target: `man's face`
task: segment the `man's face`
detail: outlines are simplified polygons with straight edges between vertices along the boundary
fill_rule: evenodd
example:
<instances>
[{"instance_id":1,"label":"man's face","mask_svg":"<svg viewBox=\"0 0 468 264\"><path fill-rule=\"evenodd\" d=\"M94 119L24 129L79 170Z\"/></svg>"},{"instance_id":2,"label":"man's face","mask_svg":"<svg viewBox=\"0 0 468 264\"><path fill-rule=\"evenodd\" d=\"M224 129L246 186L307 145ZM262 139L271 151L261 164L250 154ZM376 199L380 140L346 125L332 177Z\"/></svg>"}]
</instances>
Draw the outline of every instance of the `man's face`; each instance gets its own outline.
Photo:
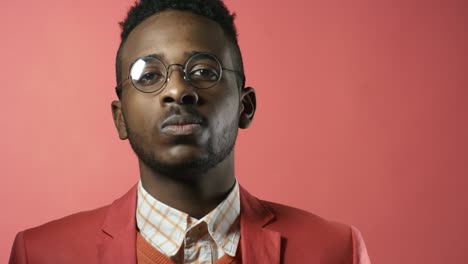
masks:
<instances>
[{"instance_id":1,"label":"man's face","mask_svg":"<svg viewBox=\"0 0 468 264\"><path fill-rule=\"evenodd\" d=\"M121 139L128 138L132 147L142 162L150 168L165 174L200 173L214 166L226 158L232 151L236 139L240 113L243 108L240 103L241 98L236 73L224 71L218 84L208 89L199 89L192 87L184 81L182 69L176 65L169 69L169 80L161 90L153 93L144 93L137 90L129 79L123 85L121 103L113 103L114 115ZM131 32L121 52L122 70L122 79L129 75L129 67L138 59L144 56L155 54L166 64L183 64L195 52L208 52L218 57L225 68L235 69L232 51L229 42L220 26L209 19L186 12L178 11L166 11L146 19ZM124 125L119 127L119 117Z\"/></svg>"}]
</instances>

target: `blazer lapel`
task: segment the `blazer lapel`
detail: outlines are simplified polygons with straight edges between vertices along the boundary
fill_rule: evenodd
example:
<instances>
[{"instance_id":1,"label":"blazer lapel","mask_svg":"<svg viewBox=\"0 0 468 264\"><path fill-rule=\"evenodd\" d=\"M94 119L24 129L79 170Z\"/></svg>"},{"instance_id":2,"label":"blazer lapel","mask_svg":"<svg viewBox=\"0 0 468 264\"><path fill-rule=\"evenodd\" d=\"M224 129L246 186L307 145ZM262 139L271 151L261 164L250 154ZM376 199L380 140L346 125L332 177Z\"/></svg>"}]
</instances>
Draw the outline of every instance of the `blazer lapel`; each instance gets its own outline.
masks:
<instances>
[{"instance_id":1,"label":"blazer lapel","mask_svg":"<svg viewBox=\"0 0 468 264\"><path fill-rule=\"evenodd\" d=\"M102 228L101 239L98 246L99 258L99 263L119 263L136 264L136 222L135 218L136 206L137 185L136 185L131 189L122 197L114 201L110 206L107 212Z\"/></svg>"},{"instance_id":2,"label":"blazer lapel","mask_svg":"<svg viewBox=\"0 0 468 264\"><path fill-rule=\"evenodd\" d=\"M280 263L281 253L281 233L265 228L269 223L275 220L275 215L256 198L250 194L241 186L239 186L241 207L240 218L242 263L247 264L267 263L272 264L276 264ZM108 209L102 228L101 240L98 246L99 258L99 263L117 263L136 264L136 222L135 218L136 206L137 184L122 197L113 202Z\"/></svg>"},{"instance_id":3,"label":"blazer lapel","mask_svg":"<svg viewBox=\"0 0 468 264\"><path fill-rule=\"evenodd\" d=\"M275 220L275 215L257 199L250 194L240 185L240 191L241 213L240 212L241 245L242 263L247 264L265 263L274 264L280 263L281 253L281 234L278 232L270 230L265 228L266 225Z\"/></svg>"}]
</instances>

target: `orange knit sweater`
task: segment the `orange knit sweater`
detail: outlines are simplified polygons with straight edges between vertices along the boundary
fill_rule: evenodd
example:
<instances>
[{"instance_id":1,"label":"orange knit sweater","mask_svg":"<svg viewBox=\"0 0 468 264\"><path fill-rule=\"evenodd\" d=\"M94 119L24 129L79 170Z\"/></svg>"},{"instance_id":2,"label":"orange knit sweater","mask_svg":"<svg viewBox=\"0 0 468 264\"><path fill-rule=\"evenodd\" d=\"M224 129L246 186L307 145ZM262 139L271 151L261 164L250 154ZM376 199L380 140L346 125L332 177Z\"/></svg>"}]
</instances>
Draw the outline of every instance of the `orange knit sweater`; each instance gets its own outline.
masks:
<instances>
[{"instance_id":1,"label":"orange knit sweater","mask_svg":"<svg viewBox=\"0 0 468 264\"><path fill-rule=\"evenodd\" d=\"M138 231L137 232L136 248L137 254L137 264L176 264L172 260L167 257L162 253L156 249L148 242L144 239ZM235 258L232 257L226 254L216 261L215 264L240 264L242 263L241 259L240 248L239 246Z\"/></svg>"}]
</instances>

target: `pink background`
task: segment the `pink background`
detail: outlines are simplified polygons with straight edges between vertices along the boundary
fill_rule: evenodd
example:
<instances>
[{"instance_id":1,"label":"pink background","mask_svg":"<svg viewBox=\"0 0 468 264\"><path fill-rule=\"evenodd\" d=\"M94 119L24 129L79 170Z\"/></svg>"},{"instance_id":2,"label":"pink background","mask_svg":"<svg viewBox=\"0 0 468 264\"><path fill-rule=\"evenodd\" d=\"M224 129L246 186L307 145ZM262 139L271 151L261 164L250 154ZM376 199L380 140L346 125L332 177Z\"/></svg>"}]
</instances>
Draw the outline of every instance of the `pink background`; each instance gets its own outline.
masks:
<instances>
[{"instance_id":1,"label":"pink background","mask_svg":"<svg viewBox=\"0 0 468 264\"><path fill-rule=\"evenodd\" d=\"M251 192L263 198L302 208L328 218L355 225L361 230L374 263L468 263L468 226L468 6L465 1L351 1L315 1L229 0L226 5L238 13L237 25L240 35L240 43L245 59L248 84L257 88L258 112L252 127L240 133L237 149L237 177ZM127 142L119 141L111 119L110 103L114 98L114 58L119 40L118 21L122 20L132 0L70 1L58 0L30 1L2 1L0 11L1 36L0 99L1 192L0 263L6 263L14 236L19 231L79 211L107 204L130 188L139 179L136 159Z\"/></svg>"}]
</instances>

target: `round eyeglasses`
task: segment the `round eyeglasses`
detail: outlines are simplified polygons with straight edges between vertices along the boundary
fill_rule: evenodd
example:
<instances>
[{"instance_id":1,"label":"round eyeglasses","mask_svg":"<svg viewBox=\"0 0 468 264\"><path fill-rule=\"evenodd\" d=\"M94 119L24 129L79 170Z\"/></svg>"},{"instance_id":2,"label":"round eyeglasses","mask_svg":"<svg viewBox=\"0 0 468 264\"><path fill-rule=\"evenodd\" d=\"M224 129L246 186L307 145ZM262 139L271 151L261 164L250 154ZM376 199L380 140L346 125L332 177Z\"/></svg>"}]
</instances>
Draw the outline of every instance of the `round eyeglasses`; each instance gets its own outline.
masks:
<instances>
[{"instance_id":1,"label":"round eyeglasses","mask_svg":"<svg viewBox=\"0 0 468 264\"><path fill-rule=\"evenodd\" d=\"M224 68L219 60L215 55L208 53L195 53L187 59L187 61L183 64L171 64L166 66L163 61L155 56L150 55L138 59L131 65L128 77L117 85L116 89L119 89L124 82L130 79L134 87L138 90L145 93L152 93L161 90L168 81L169 69L173 66L178 66L182 68L184 75L184 80L193 87L200 89L206 89L215 86L222 78L223 71L229 71L238 73L243 79L243 75L240 71Z\"/></svg>"}]
</instances>

